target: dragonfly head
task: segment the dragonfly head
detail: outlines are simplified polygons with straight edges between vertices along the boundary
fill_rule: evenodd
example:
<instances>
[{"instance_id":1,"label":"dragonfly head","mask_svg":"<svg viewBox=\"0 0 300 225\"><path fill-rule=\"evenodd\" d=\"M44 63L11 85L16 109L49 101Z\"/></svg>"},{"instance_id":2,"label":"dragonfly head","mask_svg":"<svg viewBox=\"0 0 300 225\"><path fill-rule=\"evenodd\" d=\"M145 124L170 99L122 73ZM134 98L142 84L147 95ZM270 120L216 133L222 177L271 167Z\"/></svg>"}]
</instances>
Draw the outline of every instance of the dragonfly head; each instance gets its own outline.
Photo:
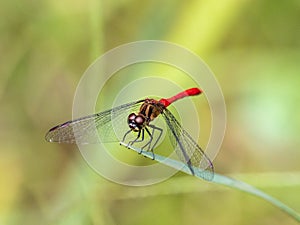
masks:
<instances>
[{"instance_id":1,"label":"dragonfly head","mask_svg":"<svg viewBox=\"0 0 300 225\"><path fill-rule=\"evenodd\" d=\"M144 126L145 122L146 121L144 116L142 115L136 115L135 113L131 113L128 117L128 122L127 120L130 129L135 132L137 132L141 130Z\"/></svg>"}]
</instances>

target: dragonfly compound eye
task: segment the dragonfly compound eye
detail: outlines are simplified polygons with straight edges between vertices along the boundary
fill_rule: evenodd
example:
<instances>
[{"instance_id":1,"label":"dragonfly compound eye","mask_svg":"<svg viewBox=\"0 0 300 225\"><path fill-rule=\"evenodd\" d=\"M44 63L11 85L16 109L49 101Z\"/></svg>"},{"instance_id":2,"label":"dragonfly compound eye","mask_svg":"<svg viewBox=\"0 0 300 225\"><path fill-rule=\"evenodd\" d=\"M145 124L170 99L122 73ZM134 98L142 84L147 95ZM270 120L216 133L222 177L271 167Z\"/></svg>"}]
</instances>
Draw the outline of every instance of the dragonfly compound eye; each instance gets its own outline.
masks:
<instances>
[{"instance_id":1,"label":"dragonfly compound eye","mask_svg":"<svg viewBox=\"0 0 300 225\"><path fill-rule=\"evenodd\" d=\"M137 116L136 115L135 113L131 113L128 117L128 120L127 120L129 128L133 131L137 131L135 132L139 131L139 127L136 121Z\"/></svg>"},{"instance_id":2,"label":"dragonfly compound eye","mask_svg":"<svg viewBox=\"0 0 300 225\"><path fill-rule=\"evenodd\" d=\"M140 116L136 116L135 121L136 124L140 127L142 127L145 121L145 118L144 117L139 115Z\"/></svg>"},{"instance_id":3,"label":"dragonfly compound eye","mask_svg":"<svg viewBox=\"0 0 300 225\"><path fill-rule=\"evenodd\" d=\"M128 117L128 123L129 123L134 121L136 117L136 114L135 113L131 113Z\"/></svg>"}]
</instances>

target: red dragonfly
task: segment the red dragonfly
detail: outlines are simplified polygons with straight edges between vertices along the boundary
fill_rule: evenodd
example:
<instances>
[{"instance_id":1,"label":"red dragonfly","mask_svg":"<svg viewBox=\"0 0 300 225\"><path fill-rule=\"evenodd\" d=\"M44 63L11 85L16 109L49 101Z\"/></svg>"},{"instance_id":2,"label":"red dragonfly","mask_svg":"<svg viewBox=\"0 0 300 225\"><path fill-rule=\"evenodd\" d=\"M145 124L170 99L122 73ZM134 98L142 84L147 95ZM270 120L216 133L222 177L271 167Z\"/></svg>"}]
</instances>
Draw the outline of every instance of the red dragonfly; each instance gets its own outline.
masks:
<instances>
[{"instance_id":1,"label":"red dragonfly","mask_svg":"<svg viewBox=\"0 0 300 225\"><path fill-rule=\"evenodd\" d=\"M168 129L168 133L172 144L180 160L186 164L193 175L197 175L207 180L212 180L214 173L213 165L211 161L201 148L197 143L180 124L171 112L166 108L171 104L177 100L181 99L188 96L193 96L201 94L202 90L195 88L190 88L170 98L157 100L148 98L121 105L105 111L66 122L51 128L45 136L46 140L50 142L67 143L88 144L98 142L107 142L116 141L120 142L120 138L116 138L114 123L120 124L120 130L123 124L127 123L127 130L121 130L123 137L121 141L124 143L128 135L133 132L137 133L136 137L127 142L127 147L132 146L137 143L143 143L145 138L145 130L149 137L141 150L153 151L162 135L163 129L150 123L158 116L162 115L166 123ZM157 131L157 138L154 137Z\"/></svg>"}]
</instances>

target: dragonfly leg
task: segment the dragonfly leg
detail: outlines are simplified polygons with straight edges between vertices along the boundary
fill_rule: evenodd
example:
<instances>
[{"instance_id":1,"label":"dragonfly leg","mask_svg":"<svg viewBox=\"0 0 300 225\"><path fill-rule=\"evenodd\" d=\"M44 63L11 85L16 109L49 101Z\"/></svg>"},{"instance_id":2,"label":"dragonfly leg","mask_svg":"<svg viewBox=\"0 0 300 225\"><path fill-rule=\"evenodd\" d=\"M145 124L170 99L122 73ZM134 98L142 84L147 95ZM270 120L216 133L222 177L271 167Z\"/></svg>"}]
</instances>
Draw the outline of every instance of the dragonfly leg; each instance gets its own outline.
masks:
<instances>
[{"instance_id":1,"label":"dragonfly leg","mask_svg":"<svg viewBox=\"0 0 300 225\"><path fill-rule=\"evenodd\" d=\"M160 128L153 125L150 125L148 126L152 128L152 132L151 134L149 130L146 126L145 128L150 137L150 139L142 148L143 150L146 146L147 147L147 151L151 151L153 156L153 160L155 159L154 152L155 151L153 151L155 147L158 142L158 141L161 137L162 133L163 130ZM158 136L158 137L155 142L152 146L151 148L151 144L153 140L155 130L158 130L160 132Z\"/></svg>"},{"instance_id":2,"label":"dragonfly leg","mask_svg":"<svg viewBox=\"0 0 300 225\"><path fill-rule=\"evenodd\" d=\"M148 146L148 150L147 151L149 150L149 146L152 141L153 137L153 132L154 134L153 130L151 134L149 130L146 126L145 129L148 134L150 138L150 140L141 148L143 149L147 146Z\"/></svg>"},{"instance_id":3,"label":"dragonfly leg","mask_svg":"<svg viewBox=\"0 0 300 225\"><path fill-rule=\"evenodd\" d=\"M140 149L144 149L147 145L148 146L147 151L151 150L150 149L150 146L153 139L153 135L154 131L153 129L151 134L149 130L147 127L144 128L148 134L150 138L150 140ZM153 151L152 152L152 159L154 160L155 159Z\"/></svg>"},{"instance_id":4,"label":"dragonfly leg","mask_svg":"<svg viewBox=\"0 0 300 225\"><path fill-rule=\"evenodd\" d=\"M128 130L124 135L122 141L123 142L125 142L126 136L133 130ZM121 143L120 144L121 146Z\"/></svg>"},{"instance_id":5,"label":"dragonfly leg","mask_svg":"<svg viewBox=\"0 0 300 225\"><path fill-rule=\"evenodd\" d=\"M130 144L132 146L134 143L141 142L144 140L144 129L141 130L139 130L138 133L137 137L132 141L129 141L127 146L128 148ZM142 150L138 153L141 154ZM141 140L140 138L141 136Z\"/></svg>"},{"instance_id":6,"label":"dragonfly leg","mask_svg":"<svg viewBox=\"0 0 300 225\"><path fill-rule=\"evenodd\" d=\"M156 130L160 133L159 134L155 142L152 146L150 150L153 152L153 150L156 146L162 135L163 131L163 129L155 126L153 125L149 125L149 128L150 126L153 130L152 131L152 137L153 135L155 130Z\"/></svg>"}]
</instances>

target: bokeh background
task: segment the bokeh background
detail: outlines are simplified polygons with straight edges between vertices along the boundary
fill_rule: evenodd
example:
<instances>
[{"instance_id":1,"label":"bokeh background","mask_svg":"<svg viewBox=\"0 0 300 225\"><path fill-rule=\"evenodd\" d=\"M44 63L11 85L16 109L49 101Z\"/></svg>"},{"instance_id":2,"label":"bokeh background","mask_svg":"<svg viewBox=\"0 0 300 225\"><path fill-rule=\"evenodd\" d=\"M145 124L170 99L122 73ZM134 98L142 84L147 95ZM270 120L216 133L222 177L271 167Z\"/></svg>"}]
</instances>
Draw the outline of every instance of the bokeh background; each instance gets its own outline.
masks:
<instances>
[{"instance_id":1,"label":"bokeh background","mask_svg":"<svg viewBox=\"0 0 300 225\"><path fill-rule=\"evenodd\" d=\"M173 42L188 48L204 59L216 75L224 94L227 107L227 130L221 150L214 162L217 172L245 181L276 197L300 212L300 166L299 162L300 100L299 88L300 84L300 2L296 0L282 1L276 0L250 1L232 0L170 1L139 1L135 0L107 1L90 0L86 1L24 1L13 0L0 2L0 99L1 103L0 132L0 224L193 224L298 224L291 218L270 204L250 195L225 187L198 180L180 173L168 181L147 187L130 187L112 183L97 175L86 163L75 146L45 143L44 135L50 127L71 118L73 96L80 78L85 70L97 57L120 44L147 39L155 39Z\"/></svg>"}]
</instances>

